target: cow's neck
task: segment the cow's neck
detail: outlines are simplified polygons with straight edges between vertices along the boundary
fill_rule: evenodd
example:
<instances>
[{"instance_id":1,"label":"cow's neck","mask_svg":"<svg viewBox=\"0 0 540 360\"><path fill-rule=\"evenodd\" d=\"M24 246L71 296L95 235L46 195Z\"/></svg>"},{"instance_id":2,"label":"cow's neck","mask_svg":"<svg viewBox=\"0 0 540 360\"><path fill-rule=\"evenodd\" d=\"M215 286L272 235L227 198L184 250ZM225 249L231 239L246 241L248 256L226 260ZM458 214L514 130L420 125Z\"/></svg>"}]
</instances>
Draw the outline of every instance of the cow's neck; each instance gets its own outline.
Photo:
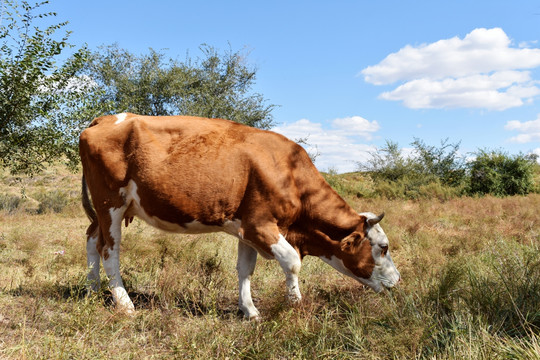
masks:
<instances>
[{"instance_id":1,"label":"cow's neck","mask_svg":"<svg viewBox=\"0 0 540 360\"><path fill-rule=\"evenodd\" d=\"M305 204L303 214L290 229L290 240L299 249L303 256L308 255L320 256L322 254L326 254L331 247L333 252L334 248L339 247L340 240L347 236L357 229L362 220L361 216L356 212L325 182L317 189L304 199L303 203Z\"/></svg>"},{"instance_id":2,"label":"cow's neck","mask_svg":"<svg viewBox=\"0 0 540 360\"><path fill-rule=\"evenodd\" d=\"M304 209L304 216L322 231L348 231L357 227L360 218L358 214L350 205L342 199L334 189L325 181L321 178L322 182L317 184L317 188L312 190L305 198L303 202L306 205Z\"/></svg>"}]
</instances>

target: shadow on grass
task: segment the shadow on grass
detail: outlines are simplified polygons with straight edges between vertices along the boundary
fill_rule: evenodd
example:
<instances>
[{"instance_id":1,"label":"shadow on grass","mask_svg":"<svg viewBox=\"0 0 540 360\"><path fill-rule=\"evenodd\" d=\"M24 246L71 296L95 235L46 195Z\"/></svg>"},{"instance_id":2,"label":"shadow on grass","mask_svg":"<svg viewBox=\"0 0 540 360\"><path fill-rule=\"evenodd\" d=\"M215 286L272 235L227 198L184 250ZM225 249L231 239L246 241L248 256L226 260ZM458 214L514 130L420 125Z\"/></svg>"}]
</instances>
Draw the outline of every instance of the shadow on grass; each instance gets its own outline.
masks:
<instances>
[{"instance_id":1,"label":"shadow on grass","mask_svg":"<svg viewBox=\"0 0 540 360\"><path fill-rule=\"evenodd\" d=\"M214 303L209 304L203 301L196 300L183 297L179 294L172 302L164 302L157 293L129 290L128 294L132 301L136 310L163 310L175 308L189 316L199 317L211 315L223 318L229 318L232 316L242 317L243 315L236 305L223 302L218 304ZM105 285L96 293L89 295L85 284L51 284L43 286L37 286L33 284L25 284L4 292L12 297L21 297L47 299L59 301L71 302L81 302L89 296L95 296L100 299L104 307L112 311L115 309L115 305L112 294Z\"/></svg>"}]
</instances>

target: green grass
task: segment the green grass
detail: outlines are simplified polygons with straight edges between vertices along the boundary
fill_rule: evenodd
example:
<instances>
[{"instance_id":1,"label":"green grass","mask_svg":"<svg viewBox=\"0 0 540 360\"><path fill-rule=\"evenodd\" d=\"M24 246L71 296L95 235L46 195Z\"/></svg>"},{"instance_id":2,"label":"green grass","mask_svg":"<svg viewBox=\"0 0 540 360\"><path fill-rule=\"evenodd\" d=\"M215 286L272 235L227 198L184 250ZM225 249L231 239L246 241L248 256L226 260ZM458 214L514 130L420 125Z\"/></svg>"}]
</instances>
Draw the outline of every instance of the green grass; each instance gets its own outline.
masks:
<instances>
[{"instance_id":1,"label":"green grass","mask_svg":"<svg viewBox=\"0 0 540 360\"><path fill-rule=\"evenodd\" d=\"M343 193L357 211L387 212L382 224L389 237L393 259L404 277L399 287L390 292L376 294L338 273L318 259L305 258L300 275L300 284L304 300L293 307L286 302L284 277L277 262L259 259L252 283L253 300L263 316L260 322L245 321L237 311L236 240L222 233L198 236L168 234L154 229L137 220L125 229L121 251L121 269L126 286L136 306L136 315L131 317L116 313L104 279L100 293L86 297L85 230L89 223L77 202L79 178L60 169L51 169L39 179L12 179L8 174L1 175L0 192L23 198L15 209L0 209L0 358L13 359L181 359L236 358L259 359L539 359L540 343L540 195L500 198L437 197L414 200L359 198L355 192ZM64 196L68 200L61 209L38 212L40 200L36 194L52 194L53 203ZM351 188L366 189L366 184L350 184ZM334 174L337 183L344 180Z\"/></svg>"}]
</instances>

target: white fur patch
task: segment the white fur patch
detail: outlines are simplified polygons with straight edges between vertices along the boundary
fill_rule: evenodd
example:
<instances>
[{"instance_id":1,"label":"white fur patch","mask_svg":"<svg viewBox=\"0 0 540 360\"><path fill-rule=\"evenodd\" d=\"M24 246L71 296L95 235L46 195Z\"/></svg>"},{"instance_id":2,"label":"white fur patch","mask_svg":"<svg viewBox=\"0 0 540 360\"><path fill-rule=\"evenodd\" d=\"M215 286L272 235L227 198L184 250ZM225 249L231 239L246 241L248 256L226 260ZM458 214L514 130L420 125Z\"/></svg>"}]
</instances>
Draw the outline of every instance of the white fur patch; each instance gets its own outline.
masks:
<instances>
[{"instance_id":1,"label":"white fur patch","mask_svg":"<svg viewBox=\"0 0 540 360\"><path fill-rule=\"evenodd\" d=\"M121 238L121 226L117 226L122 222L125 209L125 206L118 208L111 208L110 207L109 212L111 219L111 225L109 231L111 236L114 240L115 241L115 245L120 242Z\"/></svg>"},{"instance_id":2,"label":"white fur patch","mask_svg":"<svg viewBox=\"0 0 540 360\"><path fill-rule=\"evenodd\" d=\"M141 205L141 199L137 192L138 186L133 180L129 180L127 187L120 188L120 193L124 198L127 205L131 205L130 216L134 215L140 218L149 224L159 229L171 232L187 234L199 234L222 231L239 238L242 238L240 231L241 226L241 222L239 219L231 220L226 220L223 225L207 225L203 224L198 221L194 221L181 225L163 220L155 216L150 216Z\"/></svg>"},{"instance_id":3,"label":"white fur patch","mask_svg":"<svg viewBox=\"0 0 540 360\"><path fill-rule=\"evenodd\" d=\"M102 259L104 269L109 279L109 286L115 302L120 310L130 313L134 313L134 307L124 287L121 276L119 266L119 257L121 237L121 224L126 209L125 205L119 208L110 208L109 212L111 219L111 225L109 229L110 234L114 241L113 247L107 249L108 253L108 257Z\"/></svg>"},{"instance_id":4,"label":"white fur patch","mask_svg":"<svg viewBox=\"0 0 540 360\"><path fill-rule=\"evenodd\" d=\"M297 252L287 241L280 233L279 239L277 244L271 245L271 250L275 258L282 264L287 265L293 273L298 274L301 261Z\"/></svg>"},{"instance_id":5,"label":"white fur patch","mask_svg":"<svg viewBox=\"0 0 540 360\"><path fill-rule=\"evenodd\" d=\"M122 114L117 114L116 117L117 119L114 124L117 125L124 121L126 119L127 115L126 113L120 113Z\"/></svg>"}]
</instances>

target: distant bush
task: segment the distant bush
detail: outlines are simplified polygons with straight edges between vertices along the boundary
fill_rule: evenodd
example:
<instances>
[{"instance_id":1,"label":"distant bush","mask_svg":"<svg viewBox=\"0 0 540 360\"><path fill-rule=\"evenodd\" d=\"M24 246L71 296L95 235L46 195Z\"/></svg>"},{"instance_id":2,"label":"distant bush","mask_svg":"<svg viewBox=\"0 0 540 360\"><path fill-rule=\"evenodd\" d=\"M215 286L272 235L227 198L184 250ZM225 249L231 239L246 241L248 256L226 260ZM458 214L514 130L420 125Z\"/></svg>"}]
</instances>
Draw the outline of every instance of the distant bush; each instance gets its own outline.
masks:
<instances>
[{"instance_id":1,"label":"distant bush","mask_svg":"<svg viewBox=\"0 0 540 360\"><path fill-rule=\"evenodd\" d=\"M385 145L376 151L371 153L371 158L365 163L357 163L360 171L368 172L375 180L392 181L396 181L406 176L420 172L420 169L413 160L404 156L402 150L399 146L398 143L387 140Z\"/></svg>"},{"instance_id":2,"label":"distant bush","mask_svg":"<svg viewBox=\"0 0 540 360\"><path fill-rule=\"evenodd\" d=\"M382 148L371 154L371 158L365 163L358 163L360 170L369 173L375 182L375 195L393 199L413 199L434 197L442 199L447 199L462 194L466 176L466 168L464 159L458 156L459 143L453 144L449 143L448 139L441 141L440 147L426 145L423 141L416 139L410 144L414 147L409 155L396 143L388 140Z\"/></svg>"},{"instance_id":3,"label":"distant bush","mask_svg":"<svg viewBox=\"0 0 540 360\"><path fill-rule=\"evenodd\" d=\"M37 193L34 197L39 203L37 211L38 215L52 211L56 213L60 213L68 204L69 200L68 195L64 192L60 190L54 190L46 192L45 191Z\"/></svg>"},{"instance_id":4,"label":"distant bush","mask_svg":"<svg viewBox=\"0 0 540 360\"><path fill-rule=\"evenodd\" d=\"M395 142L387 141L385 145L371 154L371 158L365 163L359 163L359 169L372 177L374 181L374 195L394 199L413 199L435 197L442 200L467 194L472 195L481 195L490 194L496 196L519 195L525 195L531 192L540 192L540 184L536 184L540 178L540 166L536 163L536 156L519 154L513 157L501 151L493 151L481 150L477 152L474 160L466 162L464 157L458 155L459 143L451 144L448 139L441 141L440 147L427 145L418 138L411 143L413 147L409 153L403 149Z\"/></svg>"},{"instance_id":5,"label":"distant bush","mask_svg":"<svg viewBox=\"0 0 540 360\"><path fill-rule=\"evenodd\" d=\"M451 144L448 139L441 141L440 147L432 146L426 144L421 140L416 137L411 144L414 148L413 153L413 160L421 169L420 173L425 176L430 176L436 178L442 185L449 186L460 186L464 181L466 177L466 166L464 157L458 155L460 143Z\"/></svg>"},{"instance_id":6,"label":"distant bush","mask_svg":"<svg viewBox=\"0 0 540 360\"><path fill-rule=\"evenodd\" d=\"M0 210L3 210L9 212L7 213L11 213L17 210L22 202L22 198L16 195L11 194L7 193L3 193L5 194L0 194Z\"/></svg>"},{"instance_id":7,"label":"distant bush","mask_svg":"<svg viewBox=\"0 0 540 360\"><path fill-rule=\"evenodd\" d=\"M476 158L470 164L470 194L491 194L496 196L519 195L526 195L534 190L534 179L536 164L536 158L520 154L515 156L511 156L501 151L492 151L480 150L477 154Z\"/></svg>"},{"instance_id":8,"label":"distant bush","mask_svg":"<svg viewBox=\"0 0 540 360\"><path fill-rule=\"evenodd\" d=\"M387 140L385 146L372 153L370 159L364 164L360 163L359 168L372 174L375 178L390 181L396 181L402 179L407 178L417 186L424 185L436 180L444 185L457 186L462 183L466 173L464 159L458 156L459 143L453 144L449 143L448 139L441 141L440 147L426 145L421 139L415 139L411 144L413 147L412 151L407 157L397 143Z\"/></svg>"}]
</instances>

